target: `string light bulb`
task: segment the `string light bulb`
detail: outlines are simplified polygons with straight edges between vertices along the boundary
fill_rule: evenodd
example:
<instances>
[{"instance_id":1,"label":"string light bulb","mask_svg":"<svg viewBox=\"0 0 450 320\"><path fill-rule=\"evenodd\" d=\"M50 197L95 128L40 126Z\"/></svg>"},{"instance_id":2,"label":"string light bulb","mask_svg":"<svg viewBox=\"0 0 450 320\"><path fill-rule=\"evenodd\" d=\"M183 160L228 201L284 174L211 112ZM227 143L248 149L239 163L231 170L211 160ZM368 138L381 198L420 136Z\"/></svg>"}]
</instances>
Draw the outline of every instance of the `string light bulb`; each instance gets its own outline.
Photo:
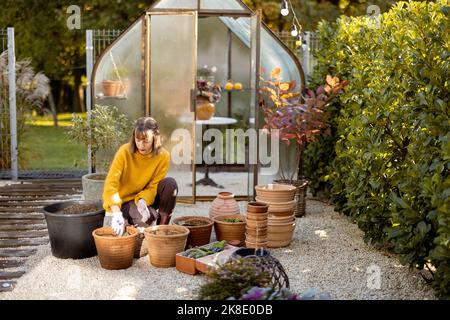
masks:
<instances>
[{"instance_id":1,"label":"string light bulb","mask_svg":"<svg viewBox=\"0 0 450 320\"><path fill-rule=\"evenodd\" d=\"M298 32L296 24L293 24L293 27L291 31L291 35L294 37L297 37L299 33Z\"/></svg>"},{"instance_id":2,"label":"string light bulb","mask_svg":"<svg viewBox=\"0 0 450 320\"><path fill-rule=\"evenodd\" d=\"M281 15L286 16L289 14L288 4L286 0L283 0L281 11Z\"/></svg>"},{"instance_id":3,"label":"string light bulb","mask_svg":"<svg viewBox=\"0 0 450 320\"><path fill-rule=\"evenodd\" d=\"M302 44L302 36L299 32L298 37L296 41L296 47L300 47Z\"/></svg>"}]
</instances>

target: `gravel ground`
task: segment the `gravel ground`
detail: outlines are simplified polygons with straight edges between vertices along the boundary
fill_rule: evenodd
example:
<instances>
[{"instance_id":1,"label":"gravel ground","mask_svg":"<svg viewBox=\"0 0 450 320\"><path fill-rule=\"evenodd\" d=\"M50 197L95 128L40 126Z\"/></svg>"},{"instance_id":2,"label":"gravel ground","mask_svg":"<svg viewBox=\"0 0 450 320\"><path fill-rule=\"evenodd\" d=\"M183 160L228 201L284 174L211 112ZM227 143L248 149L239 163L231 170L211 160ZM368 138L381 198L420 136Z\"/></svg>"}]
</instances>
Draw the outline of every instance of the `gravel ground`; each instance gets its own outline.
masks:
<instances>
[{"instance_id":1,"label":"gravel ground","mask_svg":"<svg viewBox=\"0 0 450 320\"><path fill-rule=\"evenodd\" d=\"M410 271L400 264L397 256L372 248L362 241L363 232L346 217L334 212L333 207L322 202L311 200L307 200L306 216L298 219L293 241L289 247L270 250L271 254L281 262L289 277L291 290L299 294L310 288L315 288L320 292L330 292L331 299L344 300L415 299L436 299L431 288L416 271ZM79 260L65 259L58 259L52 256L49 245L40 247L36 255L30 258L26 265L27 273L19 279L16 287L12 292L0 293L0 299L182 299L196 299L195 290L206 280L204 275L192 276L179 272L174 268L156 268L150 265L148 256L135 260L132 267L126 270L112 271L102 269L97 257ZM177 204L174 216L189 215L207 215L210 203L199 203L195 205ZM375 279L370 270L380 271L379 283ZM240 202L241 210L245 211L246 202Z\"/></svg>"}]
</instances>

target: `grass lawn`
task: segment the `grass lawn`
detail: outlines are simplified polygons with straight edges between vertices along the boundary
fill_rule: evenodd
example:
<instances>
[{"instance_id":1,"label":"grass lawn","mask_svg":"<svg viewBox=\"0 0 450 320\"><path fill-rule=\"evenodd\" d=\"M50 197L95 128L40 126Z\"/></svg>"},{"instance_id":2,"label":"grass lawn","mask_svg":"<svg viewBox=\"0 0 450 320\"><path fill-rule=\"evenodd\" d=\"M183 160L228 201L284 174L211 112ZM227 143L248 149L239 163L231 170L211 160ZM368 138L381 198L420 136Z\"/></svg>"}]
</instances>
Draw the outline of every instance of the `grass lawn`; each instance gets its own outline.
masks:
<instances>
[{"instance_id":1,"label":"grass lawn","mask_svg":"<svg viewBox=\"0 0 450 320\"><path fill-rule=\"evenodd\" d=\"M71 114L60 114L58 117L58 127L54 127L52 118L48 116L42 117L38 116L34 116L27 122L28 126L26 131L19 142L19 157L21 165L21 169L28 170L54 170L69 169L74 170L83 169L87 169L87 150L85 146L69 140L64 133L67 126L70 126Z\"/></svg>"}]
</instances>

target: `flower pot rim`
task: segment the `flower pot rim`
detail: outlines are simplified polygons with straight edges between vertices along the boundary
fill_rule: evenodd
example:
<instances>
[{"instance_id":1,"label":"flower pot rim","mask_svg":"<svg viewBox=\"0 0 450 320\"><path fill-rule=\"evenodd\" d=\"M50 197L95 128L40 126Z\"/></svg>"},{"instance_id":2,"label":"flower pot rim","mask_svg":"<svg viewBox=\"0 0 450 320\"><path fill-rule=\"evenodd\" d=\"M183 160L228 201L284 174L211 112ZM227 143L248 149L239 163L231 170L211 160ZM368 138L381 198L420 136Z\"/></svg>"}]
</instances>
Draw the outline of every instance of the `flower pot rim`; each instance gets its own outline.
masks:
<instances>
[{"instance_id":1,"label":"flower pot rim","mask_svg":"<svg viewBox=\"0 0 450 320\"><path fill-rule=\"evenodd\" d=\"M161 225L151 226L144 229L144 234L147 238L147 236L157 238L174 238L183 237L189 235L190 231L189 228L183 226L172 224L168 225ZM163 230L166 229L174 229L178 230L183 231L183 232L172 235L153 234L149 232L155 230Z\"/></svg>"},{"instance_id":2,"label":"flower pot rim","mask_svg":"<svg viewBox=\"0 0 450 320\"><path fill-rule=\"evenodd\" d=\"M99 228L98 228L93 231L92 234L94 238L104 239L116 241L117 240L121 240L135 238L139 235L139 230L133 226L128 226L126 227L126 231L130 233L131 230L134 233L127 235L129 236L111 237L97 234L98 231L103 230L111 230L112 232L112 228L110 227L105 227L107 226Z\"/></svg>"},{"instance_id":3,"label":"flower pot rim","mask_svg":"<svg viewBox=\"0 0 450 320\"><path fill-rule=\"evenodd\" d=\"M177 222L183 221L196 220L194 219L205 221L209 223L203 225L189 226L182 226L189 229L191 228L194 229L208 227L213 225L214 223L213 219L210 218L205 216L198 216L191 215L187 216L181 216L174 219L171 224L174 225L181 226Z\"/></svg>"},{"instance_id":4,"label":"flower pot rim","mask_svg":"<svg viewBox=\"0 0 450 320\"><path fill-rule=\"evenodd\" d=\"M220 192L216 195L219 196L221 197L219 198L226 199L230 199L235 198L235 197L234 193L226 191L222 191L224 192Z\"/></svg>"},{"instance_id":5,"label":"flower pot rim","mask_svg":"<svg viewBox=\"0 0 450 320\"><path fill-rule=\"evenodd\" d=\"M260 191L280 192L293 191L297 189L294 185L277 183L272 183L274 184L269 184L259 185L255 186L255 190ZM271 189L268 188L269 185L276 186L275 188Z\"/></svg>"},{"instance_id":6,"label":"flower pot rim","mask_svg":"<svg viewBox=\"0 0 450 320\"><path fill-rule=\"evenodd\" d=\"M53 203L42 208L41 210L46 216L57 217L65 217L69 218L78 217L85 217L92 216L100 214L105 213L104 207L96 211L71 214L58 213L50 211L53 207L60 209L56 211L60 211L62 209L71 205L80 204L92 204L96 205L98 204L102 204L102 200L72 200L68 201L62 201Z\"/></svg>"},{"instance_id":7,"label":"flower pot rim","mask_svg":"<svg viewBox=\"0 0 450 320\"><path fill-rule=\"evenodd\" d=\"M94 173L89 173L82 176L82 179L90 179L92 178L91 177L104 175L106 180L107 173L105 172L96 172ZM91 179L93 180L100 180L98 179Z\"/></svg>"}]
</instances>

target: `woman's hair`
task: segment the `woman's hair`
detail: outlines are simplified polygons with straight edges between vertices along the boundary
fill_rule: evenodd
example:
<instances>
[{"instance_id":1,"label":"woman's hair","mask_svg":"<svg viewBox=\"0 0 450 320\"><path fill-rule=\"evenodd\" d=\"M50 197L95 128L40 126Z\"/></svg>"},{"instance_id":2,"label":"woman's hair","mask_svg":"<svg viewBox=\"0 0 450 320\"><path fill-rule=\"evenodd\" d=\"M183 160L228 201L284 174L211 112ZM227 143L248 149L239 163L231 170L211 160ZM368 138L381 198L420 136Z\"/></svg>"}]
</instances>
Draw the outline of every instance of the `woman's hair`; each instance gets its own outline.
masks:
<instances>
[{"instance_id":1,"label":"woman's hair","mask_svg":"<svg viewBox=\"0 0 450 320\"><path fill-rule=\"evenodd\" d=\"M130 141L130 151L133 155L138 149L135 142L135 138L142 139L147 139L149 134L149 133L153 133L153 137L152 152L153 155L157 155L160 153L162 146L162 139L159 130L158 125L155 119L151 117L141 117L135 121L132 135Z\"/></svg>"}]
</instances>

